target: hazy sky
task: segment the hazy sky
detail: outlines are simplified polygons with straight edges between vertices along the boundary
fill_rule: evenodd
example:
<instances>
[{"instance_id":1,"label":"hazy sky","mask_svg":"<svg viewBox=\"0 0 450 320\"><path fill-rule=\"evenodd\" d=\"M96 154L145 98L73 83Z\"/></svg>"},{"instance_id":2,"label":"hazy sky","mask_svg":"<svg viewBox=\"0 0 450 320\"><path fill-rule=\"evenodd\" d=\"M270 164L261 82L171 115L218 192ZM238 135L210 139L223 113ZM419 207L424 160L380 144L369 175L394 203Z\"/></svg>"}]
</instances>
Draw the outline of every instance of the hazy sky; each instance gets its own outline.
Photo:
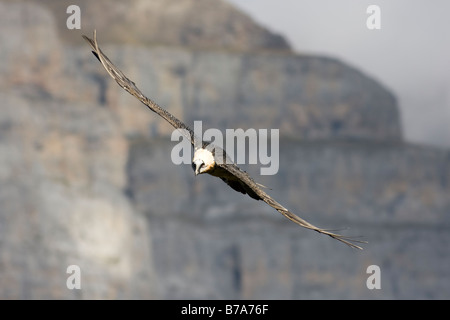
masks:
<instances>
[{"instance_id":1,"label":"hazy sky","mask_svg":"<svg viewBox=\"0 0 450 320\"><path fill-rule=\"evenodd\" d=\"M336 57L347 63L357 67L370 76L379 80L396 94L400 106L405 138L409 141L450 147L450 0L375 0L371 1L357 0L228 0L245 11L257 21L271 30L286 37L295 51ZM366 25L366 21L370 15L366 11L369 5L378 5L381 13L381 30L369 30Z\"/></svg>"}]
</instances>

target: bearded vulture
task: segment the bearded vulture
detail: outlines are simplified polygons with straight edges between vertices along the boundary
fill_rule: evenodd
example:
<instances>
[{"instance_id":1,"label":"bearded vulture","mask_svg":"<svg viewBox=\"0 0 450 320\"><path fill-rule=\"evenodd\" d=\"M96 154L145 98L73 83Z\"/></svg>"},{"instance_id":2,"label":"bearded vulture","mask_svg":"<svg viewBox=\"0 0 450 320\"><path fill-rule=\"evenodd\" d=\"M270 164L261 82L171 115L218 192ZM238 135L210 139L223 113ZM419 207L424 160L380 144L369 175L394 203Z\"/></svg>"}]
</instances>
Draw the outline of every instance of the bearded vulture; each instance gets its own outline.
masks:
<instances>
[{"instance_id":1,"label":"bearded vulture","mask_svg":"<svg viewBox=\"0 0 450 320\"><path fill-rule=\"evenodd\" d=\"M175 128L180 130L187 139L189 139L194 147L194 154L192 162L192 167L196 175L206 173L218 177L235 190L248 195L252 198L257 200L261 200L276 210L288 219L303 227L329 236L348 245L353 248L363 249L354 243L366 243L366 242L331 232L331 230L322 229L308 222L291 212L267 194L261 187L264 187L253 180L248 173L240 169L237 165L232 162L223 150L218 147L211 144L203 143L198 143L199 139L195 136L193 131L186 125L152 100L147 97L136 87L135 83L126 77L109 59L99 48L96 37L96 31L94 31L93 40L84 35L82 36L89 44L93 51L92 52L101 63L108 73L118 84L122 88L135 97L151 110L163 118ZM227 159L218 159L216 153L220 149L220 156Z\"/></svg>"}]
</instances>

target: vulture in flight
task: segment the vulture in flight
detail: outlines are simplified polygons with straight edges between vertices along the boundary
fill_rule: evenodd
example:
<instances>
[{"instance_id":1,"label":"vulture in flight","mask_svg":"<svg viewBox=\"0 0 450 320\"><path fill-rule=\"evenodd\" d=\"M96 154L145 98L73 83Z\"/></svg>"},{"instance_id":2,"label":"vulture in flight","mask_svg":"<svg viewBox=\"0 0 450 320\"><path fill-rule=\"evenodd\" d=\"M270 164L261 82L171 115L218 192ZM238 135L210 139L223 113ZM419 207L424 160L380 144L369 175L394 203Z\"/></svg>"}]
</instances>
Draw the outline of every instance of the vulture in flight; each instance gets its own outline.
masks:
<instances>
[{"instance_id":1,"label":"vulture in flight","mask_svg":"<svg viewBox=\"0 0 450 320\"><path fill-rule=\"evenodd\" d=\"M230 159L225 152L220 148L211 144L199 142L200 140L189 127L166 110L162 108L152 100L147 97L136 87L135 83L126 77L121 70L119 70L99 48L96 37L96 32L94 31L93 40L84 35L82 36L89 44L93 53L109 74L118 84L122 88L135 97L152 111L156 113L168 122L175 128L180 130L187 139L190 140L194 148L194 154L192 162L192 167L196 175L206 173L219 178L229 185L233 189L249 196L254 199L263 201L283 215L283 216L302 227L324 234L344 243L353 248L363 249L354 243L364 243L366 242L331 232L331 230L322 229L306 221L293 213L276 201L263 190L264 186L256 182L250 177L248 173L242 170L235 164Z\"/></svg>"}]
</instances>

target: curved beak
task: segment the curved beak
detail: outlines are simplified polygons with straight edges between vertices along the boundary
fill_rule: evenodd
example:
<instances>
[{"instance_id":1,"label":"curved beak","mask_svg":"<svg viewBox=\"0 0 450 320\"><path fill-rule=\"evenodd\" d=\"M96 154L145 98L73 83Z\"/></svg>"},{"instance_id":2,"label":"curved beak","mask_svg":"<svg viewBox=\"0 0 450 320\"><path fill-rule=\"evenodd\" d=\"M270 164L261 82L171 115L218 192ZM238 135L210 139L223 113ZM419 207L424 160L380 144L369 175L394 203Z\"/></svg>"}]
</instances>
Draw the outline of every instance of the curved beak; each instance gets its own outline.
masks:
<instances>
[{"instance_id":1,"label":"curved beak","mask_svg":"<svg viewBox=\"0 0 450 320\"><path fill-rule=\"evenodd\" d=\"M194 169L195 175L196 176L201 173L199 171L203 164L203 161L199 160L201 161L198 160L194 162L193 165L194 166L196 167Z\"/></svg>"}]
</instances>

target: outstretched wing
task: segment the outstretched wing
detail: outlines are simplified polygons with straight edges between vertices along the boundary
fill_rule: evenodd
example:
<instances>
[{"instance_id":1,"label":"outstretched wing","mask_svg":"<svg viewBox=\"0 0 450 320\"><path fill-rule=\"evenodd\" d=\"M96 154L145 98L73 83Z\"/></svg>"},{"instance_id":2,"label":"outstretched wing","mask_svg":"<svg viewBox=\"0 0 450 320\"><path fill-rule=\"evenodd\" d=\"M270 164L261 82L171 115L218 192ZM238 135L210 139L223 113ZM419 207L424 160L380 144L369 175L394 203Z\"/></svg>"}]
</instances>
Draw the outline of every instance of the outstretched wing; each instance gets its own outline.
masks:
<instances>
[{"instance_id":1,"label":"outstretched wing","mask_svg":"<svg viewBox=\"0 0 450 320\"><path fill-rule=\"evenodd\" d=\"M221 178L234 189L245 194L246 193L253 198L259 200L263 201L275 209L288 219L303 227L329 236L348 245L350 247L363 250L362 248L354 243L366 243L365 241L357 240L319 228L303 219L291 212L276 201L261 189L260 185L251 178L248 173L242 170L236 165L232 163L224 163L222 164L216 164L222 172L221 175L225 178Z\"/></svg>"},{"instance_id":2,"label":"outstretched wing","mask_svg":"<svg viewBox=\"0 0 450 320\"><path fill-rule=\"evenodd\" d=\"M94 31L94 39L91 39L84 35L83 38L90 44L93 53L101 63L108 73L122 88L135 97L145 105L152 111L156 113L167 121L175 128L180 130L185 137L191 141L192 145L196 146L196 141L199 141L194 134L193 130L166 110L162 108L155 102L144 95L137 87L134 82L125 76L122 71L118 69L100 49L97 42L96 35L96 31Z\"/></svg>"}]
</instances>

